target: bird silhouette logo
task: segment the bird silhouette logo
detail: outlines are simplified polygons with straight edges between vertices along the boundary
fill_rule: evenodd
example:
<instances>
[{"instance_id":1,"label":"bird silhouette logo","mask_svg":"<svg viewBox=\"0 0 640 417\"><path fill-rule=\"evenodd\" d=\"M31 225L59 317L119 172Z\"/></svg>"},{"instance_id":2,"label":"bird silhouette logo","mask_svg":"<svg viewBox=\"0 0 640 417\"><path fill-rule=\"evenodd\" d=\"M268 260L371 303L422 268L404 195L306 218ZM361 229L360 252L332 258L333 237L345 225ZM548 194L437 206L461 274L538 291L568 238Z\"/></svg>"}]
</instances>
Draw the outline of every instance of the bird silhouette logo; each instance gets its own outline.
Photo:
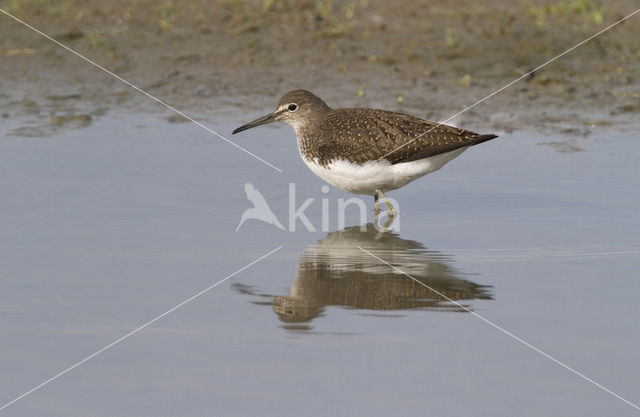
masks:
<instances>
[{"instance_id":1,"label":"bird silhouette logo","mask_svg":"<svg viewBox=\"0 0 640 417\"><path fill-rule=\"evenodd\" d=\"M238 231L241 226L246 220L253 219L259 220L273 225L282 230L286 229L278 220L273 211L272 211L263 195L254 187L252 183L246 183L244 188L247 198L253 205L253 207L248 209L242 214L240 222L235 230Z\"/></svg>"}]
</instances>

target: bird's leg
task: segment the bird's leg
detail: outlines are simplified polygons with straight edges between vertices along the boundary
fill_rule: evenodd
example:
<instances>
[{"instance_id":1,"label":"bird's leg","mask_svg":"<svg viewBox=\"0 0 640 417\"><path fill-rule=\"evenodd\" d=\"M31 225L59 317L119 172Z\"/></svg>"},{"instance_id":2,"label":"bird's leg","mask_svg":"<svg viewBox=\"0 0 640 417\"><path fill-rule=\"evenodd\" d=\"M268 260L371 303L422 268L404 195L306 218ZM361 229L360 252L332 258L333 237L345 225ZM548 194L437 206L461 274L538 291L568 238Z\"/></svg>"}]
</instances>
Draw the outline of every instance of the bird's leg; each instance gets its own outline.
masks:
<instances>
[{"instance_id":1,"label":"bird's leg","mask_svg":"<svg viewBox=\"0 0 640 417\"><path fill-rule=\"evenodd\" d=\"M377 220L380 214L379 197L377 193L374 196L374 211L375 219Z\"/></svg>"},{"instance_id":2,"label":"bird's leg","mask_svg":"<svg viewBox=\"0 0 640 417\"><path fill-rule=\"evenodd\" d=\"M378 195L381 196L387 208L389 215L390 218L394 218L398 215L396 211L392 205L386 197L382 190L378 190Z\"/></svg>"},{"instance_id":3,"label":"bird's leg","mask_svg":"<svg viewBox=\"0 0 640 417\"><path fill-rule=\"evenodd\" d=\"M387 219L380 230L382 231L380 232L387 231L395 219L395 217L391 215L390 214L387 218Z\"/></svg>"}]
</instances>

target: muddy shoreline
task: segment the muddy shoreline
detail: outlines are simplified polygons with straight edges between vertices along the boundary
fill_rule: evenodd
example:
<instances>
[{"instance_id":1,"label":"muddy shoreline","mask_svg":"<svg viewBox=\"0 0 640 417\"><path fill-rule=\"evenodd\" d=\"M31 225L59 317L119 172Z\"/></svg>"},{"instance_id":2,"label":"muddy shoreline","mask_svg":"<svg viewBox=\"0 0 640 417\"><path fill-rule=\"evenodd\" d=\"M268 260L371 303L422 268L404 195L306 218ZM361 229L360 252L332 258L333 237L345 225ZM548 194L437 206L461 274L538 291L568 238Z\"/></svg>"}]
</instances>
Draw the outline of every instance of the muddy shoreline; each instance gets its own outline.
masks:
<instances>
[{"instance_id":1,"label":"muddy shoreline","mask_svg":"<svg viewBox=\"0 0 640 417\"><path fill-rule=\"evenodd\" d=\"M333 106L371 106L406 112L432 120L444 120L634 10L634 1L619 0L607 3L584 1L518 3L504 2L479 3L457 0L445 7L426 2L398 1L391 7L384 1L227 1L109 2L64 0L60 2L17 1L3 4L3 8L158 98L198 119L237 122L272 107L281 94L293 88L311 89ZM587 136L595 126L612 126L623 130L636 128L640 113L640 46L637 42L637 21L634 17L454 119L452 123L482 131L540 130L574 137ZM19 120L21 126L5 133L16 136L46 136L57 129L85 127L106 113L114 110L156 112L170 122L184 121L161 105L2 14L0 29L0 104L2 120Z\"/></svg>"}]
</instances>

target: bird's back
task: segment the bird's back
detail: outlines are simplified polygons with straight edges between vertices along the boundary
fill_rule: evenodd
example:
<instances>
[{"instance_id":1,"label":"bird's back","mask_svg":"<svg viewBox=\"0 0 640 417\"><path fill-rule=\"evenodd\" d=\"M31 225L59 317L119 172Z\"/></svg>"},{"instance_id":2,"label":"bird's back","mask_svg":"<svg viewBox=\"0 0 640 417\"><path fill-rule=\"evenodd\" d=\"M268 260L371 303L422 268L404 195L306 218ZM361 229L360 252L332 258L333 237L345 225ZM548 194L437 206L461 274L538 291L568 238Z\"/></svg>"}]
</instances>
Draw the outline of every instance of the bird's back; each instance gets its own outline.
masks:
<instances>
[{"instance_id":1,"label":"bird's back","mask_svg":"<svg viewBox=\"0 0 640 417\"><path fill-rule=\"evenodd\" d=\"M300 150L307 159L317 160L323 166L340 159L359 164L384 158L392 164L413 161L444 153L483 142L495 138L497 135L480 135L475 132L430 122L408 115L384 110L360 108L333 109L320 120L299 131Z\"/></svg>"}]
</instances>

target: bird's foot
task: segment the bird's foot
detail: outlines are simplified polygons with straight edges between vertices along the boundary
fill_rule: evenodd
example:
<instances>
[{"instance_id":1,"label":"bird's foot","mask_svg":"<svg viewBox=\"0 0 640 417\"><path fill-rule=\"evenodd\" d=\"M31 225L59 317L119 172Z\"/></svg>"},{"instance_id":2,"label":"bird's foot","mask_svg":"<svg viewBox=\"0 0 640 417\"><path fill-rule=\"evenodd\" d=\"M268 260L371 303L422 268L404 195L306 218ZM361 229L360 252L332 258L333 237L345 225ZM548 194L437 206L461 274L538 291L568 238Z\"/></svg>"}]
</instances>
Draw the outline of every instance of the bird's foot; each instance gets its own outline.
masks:
<instances>
[{"instance_id":1,"label":"bird's foot","mask_svg":"<svg viewBox=\"0 0 640 417\"><path fill-rule=\"evenodd\" d=\"M374 224L373 222L374 226L379 232L380 235L390 230L390 226L394 223L398 213L387 211L383 213L382 212L382 216L379 215L375 217ZM381 226L381 218L384 218L384 222Z\"/></svg>"}]
</instances>

